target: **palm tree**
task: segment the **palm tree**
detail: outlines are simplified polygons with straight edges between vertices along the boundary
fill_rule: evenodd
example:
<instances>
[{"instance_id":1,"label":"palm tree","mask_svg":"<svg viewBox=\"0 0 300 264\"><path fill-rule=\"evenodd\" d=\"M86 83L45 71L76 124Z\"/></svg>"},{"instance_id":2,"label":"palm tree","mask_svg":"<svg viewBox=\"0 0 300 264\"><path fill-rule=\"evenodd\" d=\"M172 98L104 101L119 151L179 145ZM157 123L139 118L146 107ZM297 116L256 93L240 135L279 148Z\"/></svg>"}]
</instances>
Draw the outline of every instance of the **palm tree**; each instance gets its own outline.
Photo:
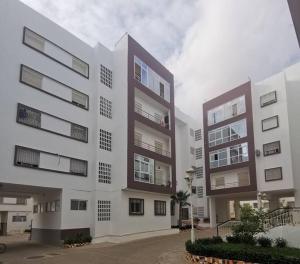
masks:
<instances>
[{"instance_id":1,"label":"palm tree","mask_svg":"<svg viewBox=\"0 0 300 264\"><path fill-rule=\"evenodd\" d=\"M182 207L188 205L190 205L187 201L190 194L189 195L188 191L178 191L176 194L171 196L172 201L173 201L178 204L179 204L179 228L183 227L182 226Z\"/></svg>"}]
</instances>

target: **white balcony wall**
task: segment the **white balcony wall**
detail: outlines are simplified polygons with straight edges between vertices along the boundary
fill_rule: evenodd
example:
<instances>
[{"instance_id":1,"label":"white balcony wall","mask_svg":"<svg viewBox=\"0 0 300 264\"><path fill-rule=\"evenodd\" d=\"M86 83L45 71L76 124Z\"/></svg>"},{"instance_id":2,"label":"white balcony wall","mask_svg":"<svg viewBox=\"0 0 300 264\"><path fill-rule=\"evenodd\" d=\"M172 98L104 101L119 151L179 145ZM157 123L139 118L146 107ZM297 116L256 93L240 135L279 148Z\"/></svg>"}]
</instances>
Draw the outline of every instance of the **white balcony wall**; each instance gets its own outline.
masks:
<instances>
[{"instance_id":1,"label":"white balcony wall","mask_svg":"<svg viewBox=\"0 0 300 264\"><path fill-rule=\"evenodd\" d=\"M51 43L47 41L46 40L44 51L46 54L67 65L70 67L72 67L72 56L56 46Z\"/></svg>"},{"instance_id":2,"label":"white balcony wall","mask_svg":"<svg viewBox=\"0 0 300 264\"><path fill-rule=\"evenodd\" d=\"M39 168L54 170L65 172L69 172L70 170L70 159L68 158L62 157L58 155L54 155L45 153L40 153L40 161Z\"/></svg>"},{"instance_id":3,"label":"white balcony wall","mask_svg":"<svg viewBox=\"0 0 300 264\"><path fill-rule=\"evenodd\" d=\"M72 101L72 90L63 85L48 78L44 77L43 76L42 85L42 90L44 90L50 93L58 96L69 101Z\"/></svg>"}]
</instances>

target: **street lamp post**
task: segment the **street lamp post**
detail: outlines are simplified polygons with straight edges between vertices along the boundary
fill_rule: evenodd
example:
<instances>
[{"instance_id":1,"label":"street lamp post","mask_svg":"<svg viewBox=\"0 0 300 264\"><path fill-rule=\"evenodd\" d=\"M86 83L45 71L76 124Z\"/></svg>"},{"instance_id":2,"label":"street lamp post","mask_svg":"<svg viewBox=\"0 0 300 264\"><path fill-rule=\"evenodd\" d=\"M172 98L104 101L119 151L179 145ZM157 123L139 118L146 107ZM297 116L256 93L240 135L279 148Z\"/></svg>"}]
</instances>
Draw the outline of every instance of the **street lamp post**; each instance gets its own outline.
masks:
<instances>
[{"instance_id":1,"label":"street lamp post","mask_svg":"<svg viewBox=\"0 0 300 264\"><path fill-rule=\"evenodd\" d=\"M195 242L194 225L193 209L192 198L192 186L193 178L195 171L195 169L193 168L191 168L186 171L187 176L184 178L186 181L187 185L189 189L190 195L190 205L191 211L190 209L191 225L191 242L193 243Z\"/></svg>"}]
</instances>

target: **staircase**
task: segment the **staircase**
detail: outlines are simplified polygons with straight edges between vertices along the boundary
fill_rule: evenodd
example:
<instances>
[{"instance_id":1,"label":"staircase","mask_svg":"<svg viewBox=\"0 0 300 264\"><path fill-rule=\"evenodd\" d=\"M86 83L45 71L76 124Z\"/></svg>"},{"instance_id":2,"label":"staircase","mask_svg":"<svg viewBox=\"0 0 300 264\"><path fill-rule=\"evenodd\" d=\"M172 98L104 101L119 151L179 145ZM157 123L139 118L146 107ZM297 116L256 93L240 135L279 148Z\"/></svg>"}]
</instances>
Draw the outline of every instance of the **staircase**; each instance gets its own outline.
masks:
<instances>
[{"instance_id":1,"label":"staircase","mask_svg":"<svg viewBox=\"0 0 300 264\"><path fill-rule=\"evenodd\" d=\"M264 227L265 231L269 231L273 228L280 226L288 226L286 225L294 226L299 225L300 227L300 207L295 207L293 208L279 208L265 214L264 225ZM220 236L224 238L227 236L232 234L232 227L239 224L241 222L237 220L229 220L224 222L217 225L217 235Z\"/></svg>"}]
</instances>

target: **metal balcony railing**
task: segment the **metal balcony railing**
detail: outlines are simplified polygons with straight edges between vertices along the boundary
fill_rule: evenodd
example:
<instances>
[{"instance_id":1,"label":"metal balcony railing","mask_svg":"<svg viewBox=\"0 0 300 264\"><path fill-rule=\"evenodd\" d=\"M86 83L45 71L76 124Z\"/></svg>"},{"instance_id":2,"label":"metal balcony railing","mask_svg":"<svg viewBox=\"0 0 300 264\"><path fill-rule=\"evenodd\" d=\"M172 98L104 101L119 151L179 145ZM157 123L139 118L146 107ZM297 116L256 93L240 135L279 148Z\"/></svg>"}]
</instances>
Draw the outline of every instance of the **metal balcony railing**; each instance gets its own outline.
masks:
<instances>
[{"instance_id":1,"label":"metal balcony railing","mask_svg":"<svg viewBox=\"0 0 300 264\"><path fill-rule=\"evenodd\" d=\"M211 190L224 189L228 188L241 187L249 185L249 180L240 180L242 181L230 182L222 184L214 185L212 183L211 187Z\"/></svg>"},{"instance_id":2,"label":"metal balcony railing","mask_svg":"<svg viewBox=\"0 0 300 264\"><path fill-rule=\"evenodd\" d=\"M135 105L135 112L152 121L156 123L165 128L169 129L169 124L164 122L163 118L159 119L161 118L156 117L145 111L140 108L139 106Z\"/></svg>"},{"instance_id":3,"label":"metal balcony railing","mask_svg":"<svg viewBox=\"0 0 300 264\"><path fill-rule=\"evenodd\" d=\"M171 153L168 151L156 146L154 146L150 144L137 139L135 139L135 146L137 146L154 152L164 156L171 157Z\"/></svg>"}]
</instances>

